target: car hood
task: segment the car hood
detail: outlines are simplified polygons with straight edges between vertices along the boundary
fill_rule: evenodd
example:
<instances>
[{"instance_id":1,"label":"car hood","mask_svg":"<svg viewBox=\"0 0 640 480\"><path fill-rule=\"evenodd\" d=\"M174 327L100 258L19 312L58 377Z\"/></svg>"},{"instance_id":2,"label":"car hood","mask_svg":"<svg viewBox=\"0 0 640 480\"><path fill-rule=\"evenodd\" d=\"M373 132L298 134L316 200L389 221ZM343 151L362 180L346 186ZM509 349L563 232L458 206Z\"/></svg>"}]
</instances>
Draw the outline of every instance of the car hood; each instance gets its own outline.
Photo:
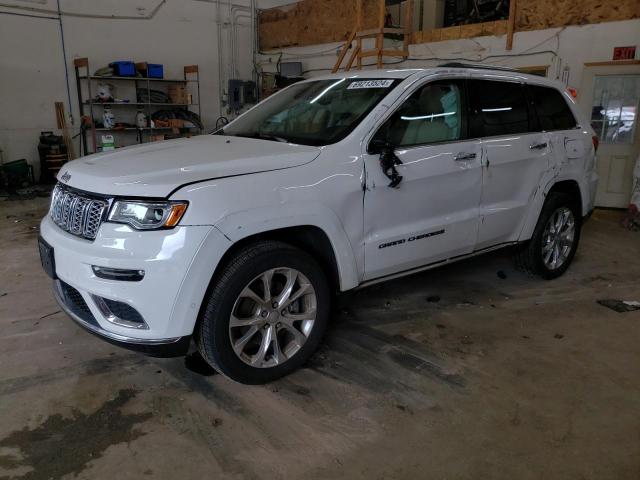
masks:
<instances>
[{"instance_id":1,"label":"car hood","mask_svg":"<svg viewBox=\"0 0 640 480\"><path fill-rule=\"evenodd\" d=\"M58 174L58 180L67 185L89 192L118 196L164 197L182 185L212 179L290 168L311 162L320 154L320 148L264 140L216 135L204 135L191 138L149 143L92 155L65 164Z\"/></svg>"}]
</instances>

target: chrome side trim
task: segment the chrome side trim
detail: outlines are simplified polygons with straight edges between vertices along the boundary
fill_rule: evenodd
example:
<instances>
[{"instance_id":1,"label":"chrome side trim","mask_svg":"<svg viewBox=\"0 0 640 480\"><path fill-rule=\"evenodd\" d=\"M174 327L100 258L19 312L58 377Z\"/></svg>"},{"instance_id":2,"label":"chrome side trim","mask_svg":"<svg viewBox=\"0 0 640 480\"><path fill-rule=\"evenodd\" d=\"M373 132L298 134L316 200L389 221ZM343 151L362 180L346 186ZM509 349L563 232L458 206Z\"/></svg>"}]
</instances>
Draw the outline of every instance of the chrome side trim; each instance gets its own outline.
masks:
<instances>
[{"instance_id":1,"label":"chrome side trim","mask_svg":"<svg viewBox=\"0 0 640 480\"><path fill-rule=\"evenodd\" d=\"M394 279L437 268L437 267L457 262L466 259L484 254L489 252L518 244L520 242L514 241L510 242L506 242L480 249L467 254L463 254L458 256L445 259L417 267L407 270L367 280L363 282L352 290L357 290L368 287L372 285Z\"/></svg>"},{"instance_id":2,"label":"chrome side trim","mask_svg":"<svg viewBox=\"0 0 640 480\"><path fill-rule=\"evenodd\" d=\"M83 328L99 336L113 341L136 345L159 345L172 344L180 341L183 337L168 338L160 339L147 339L130 337L107 331L86 322L72 312L63 301L59 291L59 281L55 280L54 283L54 296L61 309L73 320Z\"/></svg>"}]
</instances>

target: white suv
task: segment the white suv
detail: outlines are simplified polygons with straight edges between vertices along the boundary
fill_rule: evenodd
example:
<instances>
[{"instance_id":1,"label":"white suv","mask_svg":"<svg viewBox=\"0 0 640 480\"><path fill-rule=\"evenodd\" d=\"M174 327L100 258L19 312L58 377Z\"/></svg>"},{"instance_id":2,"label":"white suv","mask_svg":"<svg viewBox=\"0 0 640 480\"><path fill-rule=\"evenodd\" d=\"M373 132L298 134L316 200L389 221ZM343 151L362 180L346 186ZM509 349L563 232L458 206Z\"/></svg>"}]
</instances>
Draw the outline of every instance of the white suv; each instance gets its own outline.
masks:
<instances>
[{"instance_id":1,"label":"white suv","mask_svg":"<svg viewBox=\"0 0 640 480\"><path fill-rule=\"evenodd\" d=\"M328 322L332 294L437 266L509 245L519 244L520 265L549 279L565 272L576 252L582 221L592 211L596 187L595 158L596 138L569 95L557 83L516 72L452 64L436 68L342 73L300 82L275 94L212 135L137 146L83 158L67 164L58 177L49 214L42 220L39 247L44 268L54 278L55 294L62 308L80 325L108 341L156 355L185 354L192 337L207 362L232 379L246 383L264 383L286 374L306 362L318 345Z\"/></svg>"}]
</instances>

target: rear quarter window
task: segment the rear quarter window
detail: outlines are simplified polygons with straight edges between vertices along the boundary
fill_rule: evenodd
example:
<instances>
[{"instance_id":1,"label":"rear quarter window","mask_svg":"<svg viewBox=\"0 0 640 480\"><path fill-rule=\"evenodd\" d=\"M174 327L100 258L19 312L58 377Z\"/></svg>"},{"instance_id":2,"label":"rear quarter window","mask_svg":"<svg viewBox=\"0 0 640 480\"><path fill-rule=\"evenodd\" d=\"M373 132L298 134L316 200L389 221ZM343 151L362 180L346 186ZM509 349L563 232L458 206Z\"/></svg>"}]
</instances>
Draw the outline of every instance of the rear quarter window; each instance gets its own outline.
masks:
<instances>
[{"instance_id":1,"label":"rear quarter window","mask_svg":"<svg viewBox=\"0 0 640 480\"><path fill-rule=\"evenodd\" d=\"M540 86L530 85L529 87L531 92L533 103L541 129L546 131L572 129L576 127L577 123L563 95L557 90L553 88Z\"/></svg>"}]
</instances>

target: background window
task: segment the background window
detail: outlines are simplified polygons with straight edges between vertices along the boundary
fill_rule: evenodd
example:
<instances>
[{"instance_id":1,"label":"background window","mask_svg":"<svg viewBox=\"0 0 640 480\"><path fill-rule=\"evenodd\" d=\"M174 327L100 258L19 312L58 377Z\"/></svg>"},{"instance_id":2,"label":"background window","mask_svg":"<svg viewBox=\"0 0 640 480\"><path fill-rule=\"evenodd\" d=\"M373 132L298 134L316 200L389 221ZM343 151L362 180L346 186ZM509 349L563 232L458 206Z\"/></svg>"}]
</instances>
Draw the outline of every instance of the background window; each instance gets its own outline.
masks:
<instances>
[{"instance_id":1,"label":"background window","mask_svg":"<svg viewBox=\"0 0 640 480\"><path fill-rule=\"evenodd\" d=\"M517 83L476 80L469 81L470 93L472 100L471 136L474 138L523 133L530 131L526 99L522 85Z\"/></svg>"},{"instance_id":2,"label":"background window","mask_svg":"<svg viewBox=\"0 0 640 480\"><path fill-rule=\"evenodd\" d=\"M602 143L623 144L633 144L638 112L638 100L640 96L640 75L611 75L609 76L596 76L592 104L591 125Z\"/></svg>"},{"instance_id":3,"label":"background window","mask_svg":"<svg viewBox=\"0 0 640 480\"><path fill-rule=\"evenodd\" d=\"M546 131L557 130L562 130L575 128L577 124L570 109L562 95L558 90L552 88L537 86L530 86L533 101L541 129Z\"/></svg>"},{"instance_id":4,"label":"background window","mask_svg":"<svg viewBox=\"0 0 640 480\"><path fill-rule=\"evenodd\" d=\"M457 140L462 138L463 126L462 112L463 110L461 90L456 83L443 82L429 84L421 88L412 94L381 130L379 135L386 135L389 142L396 146L412 146Z\"/></svg>"}]
</instances>

